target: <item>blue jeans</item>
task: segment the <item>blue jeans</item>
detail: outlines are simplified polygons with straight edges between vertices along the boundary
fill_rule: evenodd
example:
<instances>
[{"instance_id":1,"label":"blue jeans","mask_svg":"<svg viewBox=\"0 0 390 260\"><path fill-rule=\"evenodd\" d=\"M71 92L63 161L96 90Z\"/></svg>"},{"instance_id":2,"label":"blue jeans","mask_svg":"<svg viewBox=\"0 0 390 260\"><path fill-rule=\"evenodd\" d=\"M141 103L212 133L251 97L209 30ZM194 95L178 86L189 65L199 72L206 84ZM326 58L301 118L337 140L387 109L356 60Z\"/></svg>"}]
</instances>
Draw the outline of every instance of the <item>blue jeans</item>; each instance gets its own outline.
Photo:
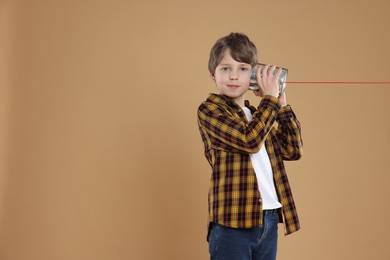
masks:
<instances>
[{"instance_id":1,"label":"blue jeans","mask_svg":"<svg viewBox=\"0 0 390 260\"><path fill-rule=\"evenodd\" d=\"M276 258L278 234L278 225L279 219L277 210L263 210L263 226L248 229L236 228L231 228L215 223L209 223L211 224L209 236L209 246L210 260L275 260Z\"/></svg>"}]
</instances>

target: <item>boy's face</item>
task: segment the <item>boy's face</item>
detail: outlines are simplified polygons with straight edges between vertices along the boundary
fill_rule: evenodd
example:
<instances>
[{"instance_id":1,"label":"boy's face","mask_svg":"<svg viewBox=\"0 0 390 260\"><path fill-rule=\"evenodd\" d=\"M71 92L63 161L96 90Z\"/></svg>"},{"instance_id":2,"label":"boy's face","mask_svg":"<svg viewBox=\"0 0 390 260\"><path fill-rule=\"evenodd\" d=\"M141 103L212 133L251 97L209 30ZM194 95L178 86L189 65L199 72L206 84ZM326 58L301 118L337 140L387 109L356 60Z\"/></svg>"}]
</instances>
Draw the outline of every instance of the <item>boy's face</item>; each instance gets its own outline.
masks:
<instances>
[{"instance_id":1,"label":"boy's face","mask_svg":"<svg viewBox=\"0 0 390 260\"><path fill-rule=\"evenodd\" d=\"M226 49L224 53L223 58L216 68L213 78L215 80L217 89L220 91L220 94L228 96L232 98L239 105L243 106L245 92L248 90L249 86L251 66L250 64L246 63L239 62L233 59L230 54L230 49Z\"/></svg>"}]
</instances>

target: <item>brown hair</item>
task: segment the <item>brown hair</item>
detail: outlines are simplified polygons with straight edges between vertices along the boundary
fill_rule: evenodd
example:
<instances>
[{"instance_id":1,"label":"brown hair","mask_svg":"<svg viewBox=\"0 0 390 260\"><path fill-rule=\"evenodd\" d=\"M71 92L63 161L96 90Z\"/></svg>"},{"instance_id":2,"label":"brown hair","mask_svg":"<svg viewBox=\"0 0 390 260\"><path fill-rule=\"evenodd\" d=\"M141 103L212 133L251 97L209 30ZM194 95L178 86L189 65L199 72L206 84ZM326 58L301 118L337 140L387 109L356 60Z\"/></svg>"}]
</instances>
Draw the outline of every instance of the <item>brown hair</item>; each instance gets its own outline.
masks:
<instances>
[{"instance_id":1,"label":"brown hair","mask_svg":"<svg viewBox=\"0 0 390 260\"><path fill-rule=\"evenodd\" d=\"M257 64L257 51L256 47L245 34L239 33L230 33L230 34L219 39L217 41L211 49L209 61L208 68L211 74L215 73L216 68L222 59L224 53L226 49L230 49L230 54L235 61L251 64L252 67Z\"/></svg>"}]
</instances>

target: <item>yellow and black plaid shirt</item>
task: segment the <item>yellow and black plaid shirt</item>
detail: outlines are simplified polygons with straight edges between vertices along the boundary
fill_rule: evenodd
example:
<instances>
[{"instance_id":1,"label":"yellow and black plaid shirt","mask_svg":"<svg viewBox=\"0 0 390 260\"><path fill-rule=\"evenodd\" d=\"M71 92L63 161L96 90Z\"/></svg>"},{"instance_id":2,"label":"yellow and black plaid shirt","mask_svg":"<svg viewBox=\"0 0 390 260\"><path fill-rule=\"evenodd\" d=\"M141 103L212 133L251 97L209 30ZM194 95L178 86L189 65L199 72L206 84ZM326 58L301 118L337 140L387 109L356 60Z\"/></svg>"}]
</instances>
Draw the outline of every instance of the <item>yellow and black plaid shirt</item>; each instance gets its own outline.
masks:
<instances>
[{"instance_id":1,"label":"yellow and black plaid shirt","mask_svg":"<svg viewBox=\"0 0 390 260\"><path fill-rule=\"evenodd\" d=\"M248 121L243 111L233 100L226 96L214 94L210 94L209 98L198 107L198 123L205 150L205 155L212 168L209 191L209 222L217 223L234 228L248 228L262 226L262 203L256 176L250 158L250 154L258 152L264 141L271 163L275 186L279 201L282 205L281 213L286 235L296 231L300 229L299 221L284 165L283 160L298 160L302 154L302 143L300 125L290 106L281 107L279 100L271 95L263 97L257 109L246 101L245 105L252 111L253 116L252 120Z\"/></svg>"}]
</instances>

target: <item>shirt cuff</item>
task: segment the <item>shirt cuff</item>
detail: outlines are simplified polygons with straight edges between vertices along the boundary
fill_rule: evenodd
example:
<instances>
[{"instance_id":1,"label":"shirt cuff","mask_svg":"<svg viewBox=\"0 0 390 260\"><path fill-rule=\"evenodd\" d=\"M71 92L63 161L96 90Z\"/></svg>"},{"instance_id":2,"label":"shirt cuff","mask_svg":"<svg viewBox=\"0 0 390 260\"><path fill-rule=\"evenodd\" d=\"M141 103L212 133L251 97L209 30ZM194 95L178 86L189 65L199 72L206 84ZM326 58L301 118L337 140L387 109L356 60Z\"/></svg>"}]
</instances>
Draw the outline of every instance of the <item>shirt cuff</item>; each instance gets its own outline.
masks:
<instances>
[{"instance_id":1,"label":"shirt cuff","mask_svg":"<svg viewBox=\"0 0 390 260\"><path fill-rule=\"evenodd\" d=\"M279 111L281 109L281 105L279 99L271 95L267 95L263 97L258 107L259 108L265 108L263 107L269 108L275 111Z\"/></svg>"}]
</instances>

